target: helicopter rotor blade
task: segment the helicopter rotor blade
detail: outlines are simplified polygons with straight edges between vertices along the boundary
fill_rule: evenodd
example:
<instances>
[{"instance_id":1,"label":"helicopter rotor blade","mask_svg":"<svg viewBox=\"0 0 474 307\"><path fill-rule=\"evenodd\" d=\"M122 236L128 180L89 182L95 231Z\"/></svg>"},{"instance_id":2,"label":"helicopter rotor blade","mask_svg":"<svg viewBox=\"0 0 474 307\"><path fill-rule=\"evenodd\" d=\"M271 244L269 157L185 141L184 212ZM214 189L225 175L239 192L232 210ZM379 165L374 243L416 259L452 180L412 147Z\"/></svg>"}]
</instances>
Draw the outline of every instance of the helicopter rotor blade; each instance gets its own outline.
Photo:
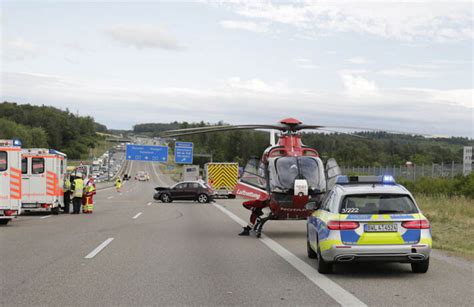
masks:
<instances>
[{"instance_id":1,"label":"helicopter rotor blade","mask_svg":"<svg viewBox=\"0 0 474 307\"><path fill-rule=\"evenodd\" d=\"M308 129L321 130L329 128L330 129L338 129L353 130L363 132L361 131L382 132L394 134L414 135L429 136L429 135L419 133L409 132L405 131L391 130L376 128L363 127L351 126L330 126L322 125L318 126L314 125L300 125L298 130ZM333 131L336 132L340 132L338 131Z\"/></svg>"},{"instance_id":2,"label":"helicopter rotor blade","mask_svg":"<svg viewBox=\"0 0 474 307\"><path fill-rule=\"evenodd\" d=\"M367 139L366 137L351 133L338 131L329 129L322 128L318 128L317 131L325 131L334 133L347 135L353 137L361 138L363 139Z\"/></svg>"},{"instance_id":3,"label":"helicopter rotor blade","mask_svg":"<svg viewBox=\"0 0 474 307\"><path fill-rule=\"evenodd\" d=\"M240 126L225 126L217 128L211 129L202 129L191 131L184 131L176 130L175 132L167 131L163 132L160 136L167 137L172 137L192 135L207 133L224 132L228 131L243 130L266 129L275 129L282 130L282 127L277 126L261 125L242 125Z\"/></svg>"},{"instance_id":4,"label":"helicopter rotor blade","mask_svg":"<svg viewBox=\"0 0 474 307\"><path fill-rule=\"evenodd\" d=\"M216 129L217 130L225 128L225 129L230 128L239 127L247 127L250 129L264 128L273 129L280 129L284 127L282 127L274 125L272 125L250 124L245 124L241 125L223 125L209 126L201 127L187 128L171 130L164 131L163 133L185 132L197 131L204 130L212 130Z\"/></svg>"}]
</instances>

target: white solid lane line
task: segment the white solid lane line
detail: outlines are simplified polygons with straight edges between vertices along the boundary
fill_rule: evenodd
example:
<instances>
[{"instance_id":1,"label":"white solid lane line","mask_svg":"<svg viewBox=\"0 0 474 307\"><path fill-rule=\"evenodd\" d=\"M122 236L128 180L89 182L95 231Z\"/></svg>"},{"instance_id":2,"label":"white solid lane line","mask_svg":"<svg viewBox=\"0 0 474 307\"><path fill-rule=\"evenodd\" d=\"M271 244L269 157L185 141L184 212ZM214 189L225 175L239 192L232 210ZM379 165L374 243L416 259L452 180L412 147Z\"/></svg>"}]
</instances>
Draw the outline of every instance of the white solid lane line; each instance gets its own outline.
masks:
<instances>
[{"instance_id":1,"label":"white solid lane line","mask_svg":"<svg viewBox=\"0 0 474 307\"><path fill-rule=\"evenodd\" d=\"M133 218L133 219L137 219L141 214L142 216L142 212L140 212L136 214Z\"/></svg>"},{"instance_id":2,"label":"white solid lane line","mask_svg":"<svg viewBox=\"0 0 474 307\"><path fill-rule=\"evenodd\" d=\"M259 240L276 253L316 285L337 302L343 306L368 306L356 297L333 281L327 277L319 273L311 266L299 258L275 241L262 234L262 236ZM219 204L213 203L213 205L243 227L247 225L247 223L230 211Z\"/></svg>"},{"instance_id":3,"label":"white solid lane line","mask_svg":"<svg viewBox=\"0 0 474 307\"><path fill-rule=\"evenodd\" d=\"M115 239L113 238L109 238L102 243L96 248L86 256L85 255L85 259L91 259L93 258L100 252L109 244Z\"/></svg>"},{"instance_id":4,"label":"white solid lane line","mask_svg":"<svg viewBox=\"0 0 474 307\"><path fill-rule=\"evenodd\" d=\"M43 216L39 218L42 219L43 219L51 217L53 215L46 215L48 216Z\"/></svg>"},{"instance_id":5,"label":"white solid lane line","mask_svg":"<svg viewBox=\"0 0 474 307\"><path fill-rule=\"evenodd\" d=\"M148 205L146 206L150 206L152 203L152 202L150 202L146 204Z\"/></svg>"}]
</instances>

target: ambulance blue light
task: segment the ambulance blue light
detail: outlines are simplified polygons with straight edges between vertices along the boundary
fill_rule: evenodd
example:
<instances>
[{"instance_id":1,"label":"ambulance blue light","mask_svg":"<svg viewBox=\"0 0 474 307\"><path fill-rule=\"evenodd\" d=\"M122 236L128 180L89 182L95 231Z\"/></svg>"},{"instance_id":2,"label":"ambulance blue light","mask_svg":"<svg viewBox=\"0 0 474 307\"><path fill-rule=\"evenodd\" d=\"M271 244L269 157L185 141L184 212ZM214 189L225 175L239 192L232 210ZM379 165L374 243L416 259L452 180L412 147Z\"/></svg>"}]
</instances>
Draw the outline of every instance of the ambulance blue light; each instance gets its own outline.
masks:
<instances>
[{"instance_id":1,"label":"ambulance blue light","mask_svg":"<svg viewBox=\"0 0 474 307\"><path fill-rule=\"evenodd\" d=\"M391 175L384 175L382 180L384 184L395 184L395 180L393 176Z\"/></svg>"},{"instance_id":2,"label":"ambulance blue light","mask_svg":"<svg viewBox=\"0 0 474 307\"><path fill-rule=\"evenodd\" d=\"M17 146L21 147L22 145L22 143L20 139L14 139L13 142L13 146Z\"/></svg>"}]
</instances>

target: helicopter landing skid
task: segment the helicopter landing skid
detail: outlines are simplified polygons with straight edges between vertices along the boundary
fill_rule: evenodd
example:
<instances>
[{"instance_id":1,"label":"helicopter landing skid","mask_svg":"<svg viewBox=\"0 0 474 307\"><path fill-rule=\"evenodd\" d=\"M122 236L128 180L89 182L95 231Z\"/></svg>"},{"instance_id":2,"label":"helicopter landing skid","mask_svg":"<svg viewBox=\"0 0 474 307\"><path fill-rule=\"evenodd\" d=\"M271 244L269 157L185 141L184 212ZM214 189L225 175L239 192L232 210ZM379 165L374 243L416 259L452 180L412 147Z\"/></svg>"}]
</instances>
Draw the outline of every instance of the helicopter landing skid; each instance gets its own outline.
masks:
<instances>
[{"instance_id":1,"label":"helicopter landing skid","mask_svg":"<svg viewBox=\"0 0 474 307\"><path fill-rule=\"evenodd\" d=\"M271 216L266 216L268 217L262 218L258 217L255 224L253 228L253 232L254 231L257 238L260 238L261 236L262 230L264 225L267 221L271 220Z\"/></svg>"}]
</instances>

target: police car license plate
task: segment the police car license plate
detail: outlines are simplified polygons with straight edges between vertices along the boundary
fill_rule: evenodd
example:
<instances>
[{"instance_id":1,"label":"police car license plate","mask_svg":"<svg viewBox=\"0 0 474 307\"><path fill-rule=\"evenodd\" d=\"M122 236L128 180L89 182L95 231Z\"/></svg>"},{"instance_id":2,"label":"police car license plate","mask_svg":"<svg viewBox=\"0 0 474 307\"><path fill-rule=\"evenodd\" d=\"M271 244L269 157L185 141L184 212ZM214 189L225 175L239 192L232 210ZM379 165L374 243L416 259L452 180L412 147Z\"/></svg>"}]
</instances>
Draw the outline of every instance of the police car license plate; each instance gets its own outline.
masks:
<instances>
[{"instance_id":1,"label":"police car license plate","mask_svg":"<svg viewBox=\"0 0 474 307\"><path fill-rule=\"evenodd\" d=\"M397 224L366 224L364 228L364 231L367 232L396 232L398 231L398 227Z\"/></svg>"}]
</instances>

